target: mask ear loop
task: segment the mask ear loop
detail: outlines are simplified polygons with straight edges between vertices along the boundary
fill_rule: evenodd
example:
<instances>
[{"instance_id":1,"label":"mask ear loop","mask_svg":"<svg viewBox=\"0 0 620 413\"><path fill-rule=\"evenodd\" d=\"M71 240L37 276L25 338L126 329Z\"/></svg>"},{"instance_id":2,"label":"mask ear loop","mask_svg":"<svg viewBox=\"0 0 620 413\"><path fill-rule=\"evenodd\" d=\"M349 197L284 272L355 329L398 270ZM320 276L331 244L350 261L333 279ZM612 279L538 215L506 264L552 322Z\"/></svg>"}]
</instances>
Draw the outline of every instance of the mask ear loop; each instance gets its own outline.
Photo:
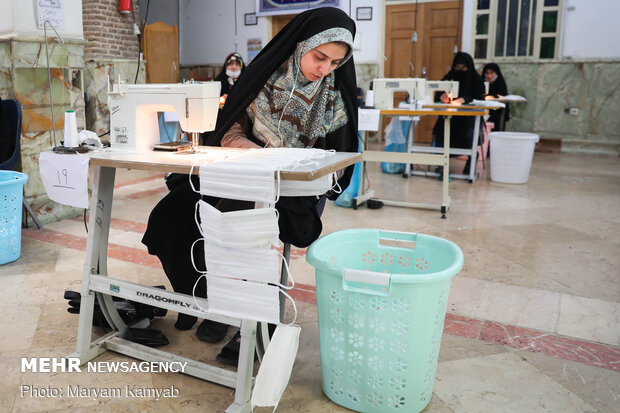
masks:
<instances>
[{"instance_id":1,"label":"mask ear loop","mask_svg":"<svg viewBox=\"0 0 620 413\"><path fill-rule=\"evenodd\" d=\"M208 315L209 311L201 306L198 302L196 298L195 291L198 283L204 276L206 281L206 273L202 273L198 278L193 287L192 291L192 295L194 302L194 304L204 313Z\"/></svg>"},{"instance_id":2,"label":"mask ear loop","mask_svg":"<svg viewBox=\"0 0 620 413\"><path fill-rule=\"evenodd\" d=\"M292 321L285 325L293 325L296 321L296 320L298 313L297 308L295 302L291 296L287 293L284 291L280 290L281 295L282 294L291 301L292 304L294 309L294 317Z\"/></svg>"},{"instance_id":3,"label":"mask ear loop","mask_svg":"<svg viewBox=\"0 0 620 413\"><path fill-rule=\"evenodd\" d=\"M193 267L195 271L201 274L205 274L207 273L206 269L205 271L198 270L195 264L194 257L193 251L194 253L194 247L197 242L202 241L204 242L206 240L203 238L197 238L192 244L190 248L190 259Z\"/></svg>"},{"instance_id":4,"label":"mask ear loop","mask_svg":"<svg viewBox=\"0 0 620 413\"><path fill-rule=\"evenodd\" d=\"M189 177L188 177L190 185L193 191L197 193L199 193L201 192L195 189L197 188L195 188L191 178L193 174L193 172L195 165L193 162L192 165L190 169Z\"/></svg>"},{"instance_id":5,"label":"mask ear loop","mask_svg":"<svg viewBox=\"0 0 620 413\"><path fill-rule=\"evenodd\" d=\"M337 179L337 174L335 171L332 175L335 182L331 189L334 193L342 194L342 188L339 183ZM337 187L338 188L337 192L335 189L333 189Z\"/></svg>"},{"instance_id":6,"label":"mask ear loop","mask_svg":"<svg viewBox=\"0 0 620 413\"><path fill-rule=\"evenodd\" d=\"M289 290L294 288L295 284L293 277L286 259L285 260L283 254L278 252L278 255L283 258L283 262L285 266L286 272L287 270L288 279L290 279L291 284L290 286L286 286L279 283L277 285L282 288L286 290Z\"/></svg>"},{"instance_id":7,"label":"mask ear loop","mask_svg":"<svg viewBox=\"0 0 620 413\"><path fill-rule=\"evenodd\" d=\"M202 227L198 220L199 210L199 203L201 202L200 200L196 202L195 206L195 210L194 219L196 224L198 228L200 233L203 237L204 239L204 235Z\"/></svg>"},{"instance_id":8,"label":"mask ear loop","mask_svg":"<svg viewBox=\"0 0 620 413\"><path fill-rule=\"evenodd\" d=\"M280 191L281 187L280 183L281 179L280 173L280 169L277 169L276 172L276 177L275 181L276 189L276 197L274 203L276 203L279 201L280 197Z\"/></svg>"}]
</instances>

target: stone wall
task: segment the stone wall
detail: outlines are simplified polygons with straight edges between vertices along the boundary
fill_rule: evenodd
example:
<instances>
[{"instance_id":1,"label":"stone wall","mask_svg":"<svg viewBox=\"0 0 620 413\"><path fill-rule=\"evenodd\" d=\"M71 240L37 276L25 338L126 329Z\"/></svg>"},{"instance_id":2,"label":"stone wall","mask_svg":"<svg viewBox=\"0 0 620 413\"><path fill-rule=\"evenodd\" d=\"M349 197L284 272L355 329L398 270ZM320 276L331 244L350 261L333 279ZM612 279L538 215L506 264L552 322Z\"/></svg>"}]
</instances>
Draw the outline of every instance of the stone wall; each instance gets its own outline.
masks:
<instances>
[{"instance_id":1,"label":"stone wall","mask_svg":"<svg viewBox=\"0 0 620 413\"><path fill-rule=\"evenodd\" d=\"M620 155L620 118L617 114L620 109L620 62L547 62L543 63L502 63L500 66L506 80L510 93L521 95L527 98L528 102L511 104L511 119L505 128L510 131L535 132L543 138L561 138L561 147L563 152L572 152ZM579 109L579 115L571 115L564 111L570 107Z\"/></svg>"},{"instance_id":2,"label":"stone wall","mask_svg":"<svg viewBox=\"0 0 620 413\"><path fill-rule=\"evenodd\" d=\"M51 80L51 92L53 103L53 122L46 60L45 43L38 39L15 39L0 40L0 92L2 98L17 99L22 106L21 155L21 170L29 176L25 189L26 200L43 223L79 214L78 209L58 204L48 199L40 177L38 163L39 153L50 148L64 140L64 112L70 109L75 110L79 130L85 126L84 111L85 107L82 90L82 69L84 65L84 40L66 39L63 46L50 38L48 45L49 61Z\"/></svg>"},{"instance_id":3,"label":"stone wall","mask_svg":"<svg viewBox=\"0 0 620 413\"><path fill-rule=\"evenodd\" d=\"M103 59L137 59L139 48L138 40L133 30L133 15L137 19L136 22L139 26L139 8L138 1L133 1L134 7L134 14L128 13L119 13L119 0L82 0L82 7L84 36L87 41L85 48L85 54L88 61L94 58Z\"/></svg>"}]
</instances>

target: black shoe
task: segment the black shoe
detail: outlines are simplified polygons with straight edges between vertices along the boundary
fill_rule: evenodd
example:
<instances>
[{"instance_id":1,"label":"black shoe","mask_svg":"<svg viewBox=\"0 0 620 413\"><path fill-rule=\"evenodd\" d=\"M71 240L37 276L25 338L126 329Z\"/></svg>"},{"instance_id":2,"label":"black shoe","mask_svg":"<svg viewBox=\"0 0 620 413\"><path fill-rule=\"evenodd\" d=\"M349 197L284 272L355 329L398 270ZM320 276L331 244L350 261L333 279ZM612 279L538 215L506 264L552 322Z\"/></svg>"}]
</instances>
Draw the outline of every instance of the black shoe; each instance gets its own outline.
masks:
<instances>
[{"instance_id":1,"label":"black shoe","mask_svg":"<svg viewBox=\"0 0 620 413\"><path fill-rule=\"evenodd\" d=\"M466 162L465 166L462 173L465 175L469 175L471 166L471 157L468 157L467 161Z\"/></svg>"},{"instance_id":2,"label":"black shoe","mask_svg":"<svg viewBox=\"0 0 620 413\"><path fill-rule=\"evenodd\" d=\"M200 340L205 341L211 343L215 343L221 341L225 337L228 330L228 325L214 321L205 319L199 326L196 331L196 334Z\"/></svg>"},{"instance_id":3,"label":"black shoe","mask_svg":"<svg viewBox=\"0 0 620 413\"><path fill-rule=\"evenodd\" d=\"M241 340L239 331L238 330L231 339L222 349L220 353L216 356L216 360L224 364L233 366L237 366L239 361L240 341Z\"/></svg>"},{"instance_id":4,"label":"black shoe","mask_svg":"<svg viewBox=\"0 0 620 413\"><path fill-rule=\"evenodd\" d=\"M196 322L197 321L197 317L188 315L187 314L179 313L175 324L175 328L179 330L187 330L191 329Z\"/></svg>"}]
</instances>

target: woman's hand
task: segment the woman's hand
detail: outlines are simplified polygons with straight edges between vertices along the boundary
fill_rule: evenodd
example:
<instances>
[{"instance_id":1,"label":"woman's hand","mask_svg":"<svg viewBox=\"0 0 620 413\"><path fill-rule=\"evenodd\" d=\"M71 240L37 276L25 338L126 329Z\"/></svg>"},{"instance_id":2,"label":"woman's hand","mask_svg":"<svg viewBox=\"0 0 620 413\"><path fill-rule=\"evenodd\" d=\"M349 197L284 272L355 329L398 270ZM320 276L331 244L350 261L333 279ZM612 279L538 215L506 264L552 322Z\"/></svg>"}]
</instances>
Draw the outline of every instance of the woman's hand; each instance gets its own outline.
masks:
<instances>
[{"instance_id":1,"label":"woman's hand","mask_svg":"<svg viewBox=\"0 0 620 413\"><path fill-rule=\"evenodd\" d=\"M459 105L461 105L465 103L465 99L463 98L457 98L452 101L452 103Z\"/></svg>"}]
</instances>

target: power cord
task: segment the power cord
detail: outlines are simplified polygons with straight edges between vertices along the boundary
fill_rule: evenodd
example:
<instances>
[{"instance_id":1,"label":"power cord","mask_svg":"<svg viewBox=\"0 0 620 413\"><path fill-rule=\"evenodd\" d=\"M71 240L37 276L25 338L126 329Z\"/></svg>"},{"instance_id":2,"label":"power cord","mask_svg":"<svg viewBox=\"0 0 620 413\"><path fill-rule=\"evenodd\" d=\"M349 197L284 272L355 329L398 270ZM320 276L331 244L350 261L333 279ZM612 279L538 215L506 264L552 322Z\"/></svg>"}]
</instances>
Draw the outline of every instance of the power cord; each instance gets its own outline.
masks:
<instances>
[{"instance_id":1,"label":"power cord","mask_svg":"<svg viewBox=\"0 0 620 413\"><path fill-rule=\"evenodd\" d=\"M132 17L134 25L134 34L136 34L138 41L139 51L137 61L137 68L134 80L134 84L137 84L138 74L139 76L141 58L143 51L141 43L141 34L142 32L136 23L133 4L133 0L132 1ZM147 6L145 14L144 22L142 26L142 31L146 25L150 3L150 0L147 0Z\"/></svg>"}]
</instances>

